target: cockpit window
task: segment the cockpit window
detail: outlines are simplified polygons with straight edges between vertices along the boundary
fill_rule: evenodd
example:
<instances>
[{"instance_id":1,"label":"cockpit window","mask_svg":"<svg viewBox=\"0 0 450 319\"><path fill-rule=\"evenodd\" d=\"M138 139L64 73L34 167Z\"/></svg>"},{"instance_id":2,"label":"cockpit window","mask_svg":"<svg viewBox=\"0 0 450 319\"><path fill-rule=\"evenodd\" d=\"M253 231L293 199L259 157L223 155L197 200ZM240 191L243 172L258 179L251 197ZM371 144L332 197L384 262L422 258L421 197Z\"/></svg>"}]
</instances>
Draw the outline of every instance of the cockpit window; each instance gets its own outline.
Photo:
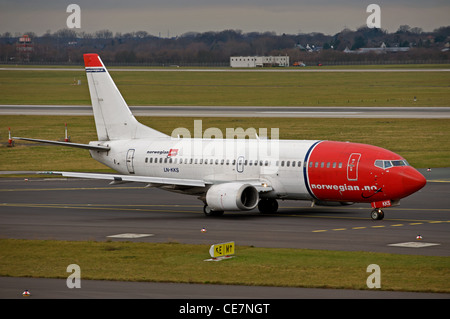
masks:
<instances>
[{"instance_id":1,"label":"cockpit window","mask_svg":"<svg viewBox=\"0 0 450 319\"><path fill-rule=\"evenodd\" d=\"M374 164L375 166L383 169L387 169L392 167L401 166L409 166L409 163L405 160L376 160Z\"/></svg>"}]
</instances>

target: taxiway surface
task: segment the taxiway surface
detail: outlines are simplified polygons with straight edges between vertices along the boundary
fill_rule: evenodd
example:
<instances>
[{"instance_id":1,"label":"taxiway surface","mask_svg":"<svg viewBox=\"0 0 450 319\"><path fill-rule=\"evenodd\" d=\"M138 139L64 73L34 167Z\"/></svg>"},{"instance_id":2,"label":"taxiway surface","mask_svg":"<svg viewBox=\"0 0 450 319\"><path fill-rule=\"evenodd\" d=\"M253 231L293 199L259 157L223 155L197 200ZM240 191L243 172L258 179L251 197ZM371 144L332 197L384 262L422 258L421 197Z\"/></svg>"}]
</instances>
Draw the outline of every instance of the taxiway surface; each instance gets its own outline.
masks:
<instances>
[{"instance_id":1,"label":"taxiway surface","mask_svg":"<svg viewBox=\"0 0 450 319\"><path fill-rule=\"evenodd\" d=\"M176 242L194 244L207 244L234 240L237 245L251 245L259 247L275 247L384 252L442 256L450 256L450 183L443 181L428 182L424 189L401 201L401 206L385 209L385 220L375 221L370 219L370 205L362 205L331 207L310 207L310 202L292 201L280 201L279 213L271 215L262 215L256 210L248 212L227 212L221 218L206 218L202 211L203 204L196 197L177 194L154 188L145 188L144 184L134 183L110 186L106 181L70 179L0 179L0 235L5 238L76 240L120 240L110 236L127 233L146 234L150 235L133 240L149 242ZM421 248L407 248L390 245L406 242L414 242L420 233L423 242L437 243L437 245ZM201 228L207 228L206 234L201 232Z\"/></svg>"},{"instance_id":2,"label":"taxiway surface","mask_svg":"<svg viewBox=\"0 0 450 319\"><path fill-rule=\"evenodd\" d=\"M307 106L303 107L281 106L155 106L130 106L131 111L137 116L192 117L257 117L280 118L284 117L307 118L413 118L446 119L450 118L450 107L343 107L335 106L327 107ZM72 115L93 116L92 106L74 105L0 105L0 115Z\"/></svg>"},{"instance_id":3,"label":"taxiway surface","mask_svg":"<svg viewBox=\"0 0 450 319\"><path fill-rule=\"evenodd\" d=\"M44 179L0 178L0 234L2 238L76 240L162 242L175 242L195 244L210 244L234 240L237 246L276 247L378 252L435 256L450 256L450 178L441 175L435 168L432 172L422 171L430 181L421 191L403 200L401 206L385 210L385 219L381 221L370 220L370 207L366 205L335 207L309 207L309 202L281 201L279 214L261 215L257 211L245 212L230 212L218 218L205 217L202 212L202 203L194 197L177 194L136 184L109 185L103 181L71 179ZM21 295L10 295L23 280L39 286L43 298L170 298L223 298L230 296L239 298L390 298L389 292L365 292L326 290L317 290L263 287L256 289L233 286L222 288L202 285L202 293L195 293L199 288L191 285L160 284L118 283L99 283L88 288L60 295L54 285L66 285L60 281L47 279L1 278L0 298L14 298ZM392 298L450 298L449 294L425 294L393 293ZM124 234L138 234L147 236L135 238L116 238ZM124 285L120 288L104 293L108 286ZM412 247L396 246L404 243L413 243ZM417 235L423 236L421 241L416 240ZM421 247L416 244L432 244ZM138 287L146 287L145 293ZM200 232L205 227L207 232Z\"/></svg>"}]
</instances>

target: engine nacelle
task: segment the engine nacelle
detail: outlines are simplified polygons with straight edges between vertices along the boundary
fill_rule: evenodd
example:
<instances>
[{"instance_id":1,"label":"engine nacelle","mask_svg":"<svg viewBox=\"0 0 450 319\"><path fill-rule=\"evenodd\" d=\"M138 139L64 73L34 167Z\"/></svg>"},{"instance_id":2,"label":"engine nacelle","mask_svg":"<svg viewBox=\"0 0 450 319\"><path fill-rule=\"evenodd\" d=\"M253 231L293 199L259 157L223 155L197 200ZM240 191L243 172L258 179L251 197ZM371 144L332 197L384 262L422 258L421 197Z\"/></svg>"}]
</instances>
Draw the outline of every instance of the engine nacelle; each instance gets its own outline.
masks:
<instances>
[{"instance_id":1,"label":"engine nacelle","mask_svg":"<svg viewBox=\"0 0 450 319\"><path fill-rule=\"evenodd\" d=\"M250 210L255 208L258 204L259 196L257 189L253 185L237 182L231 182L229 183L217 184L210 187L206 194L206 204L214 211L237 210Z\"/></svg>"}]
</instances>

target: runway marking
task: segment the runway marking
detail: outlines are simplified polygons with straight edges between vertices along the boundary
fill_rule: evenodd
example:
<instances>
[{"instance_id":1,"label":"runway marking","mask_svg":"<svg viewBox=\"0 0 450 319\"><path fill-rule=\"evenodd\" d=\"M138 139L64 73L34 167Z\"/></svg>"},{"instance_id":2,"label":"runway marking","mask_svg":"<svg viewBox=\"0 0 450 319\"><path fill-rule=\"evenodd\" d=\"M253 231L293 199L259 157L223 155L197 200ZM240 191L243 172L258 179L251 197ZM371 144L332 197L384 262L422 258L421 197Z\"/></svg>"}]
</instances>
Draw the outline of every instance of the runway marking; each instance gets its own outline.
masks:
<instances>
[{"instance_id":1,"label":"runway marking","mask_svg":"<svg viewBox=\"0 0 450 319\"><path fill-rule=\"evenodd\" d=\"M2 203L1 206L10 207L23 207L46 208L74 209L95 210L101 210L124 211L130 211L153 212L161 212L184 213L196 213L196 211L182 210L158 209L151 209L131 208L126 205L121 206L117 205L120 207L114 207L114 205L109 206L107 205L96 206L87 204L88 205L66 204L20 204L6 203ZM162 206L160 205L153 205L153 207L157 207ZM163 205L164 206L170 207L170 205ZM151 204L147 206L152 206ZM108 206L104 208L103 206Z\"/></svg>"},{"instance_id":2,"label":"runway marking","mask_svg":"<svg viewBox=\"0 0 450 319\"><path fill-rule=\"evenodd\" d=\"M46 208L72 209L89 210L100 210L123 211L152 212L185 213L191 213L202 214L201 205L157 204L83 204L63 203L59 204L53 203L0 203L0 207L13 207ZM401 224L384 225L364 226L358 226L350 228L320 229L310 231L314 233L319 233L331 231L342 231L370 229L378 229L390 227L403 227L407 225L414 226L416 225L431 224L450 223L450 220L420 220L390 219L390 221L401 221ZM368 218L333 216L315 215L306 215L274 214L271 216L283 216L309 218L340 219L365 220L370 220ZM181 208L191 208L195 210L187 210Z\"/></svg>"},{"instance_id":3,"label":"runway marking","mask_svg":"<svg viewBox=\"0 0 450 319\"><path fill-rule=\"evenodd\" d=\"M432 246L441 245L437 243L413 242L404 242L406 243L389 244L388 246L400 247L415 248L429 247Z\"/></svg>"},{"instance_id":4,"label":"runway marking","mask_svg":"<svg viewBox=\"0 0 450 319\"><path fill-rule=\"evenodd\" d=\"M109 238L117 238L132 239L148 237L154 236L154 234L145 234L127 233L122 233L124 234L120 234L107 236Z\"/></svg>"},{"instance_id":5,"label":"runway marking","mask_svg":"<svg viewBox=\"0 0 450 319\"><path fill-rule=\"evenodd\" d=\"M309 111L262 111L256 113L271 114L319 114L338 115L344 115L342 114L348 115L361 114L361 112L355 112L341 111L343 112L337 111L333 111L335 112L329 111L317 111L313 112Z\"/></svg>"},{"instance_id":6,"label":"runway marking","mask_svg":"<svg viewBox=\"0 0 450 319\"><path fill-rule=\"evenodd\" d=\"M318 233L330 231L334 231L353 230L358 230L371 228L374 229L378 228L399 227L403 227L408 225L413 226L418 225L429 224L450 223L450 221L436 221L430 220L432 221L415 222L404 224L381 225L369 226L360 226L352 227L351 229L345 228L337 228L328 230L324 229L316 230L311 231L314 233Z\"/></svg>"}]
</instances>

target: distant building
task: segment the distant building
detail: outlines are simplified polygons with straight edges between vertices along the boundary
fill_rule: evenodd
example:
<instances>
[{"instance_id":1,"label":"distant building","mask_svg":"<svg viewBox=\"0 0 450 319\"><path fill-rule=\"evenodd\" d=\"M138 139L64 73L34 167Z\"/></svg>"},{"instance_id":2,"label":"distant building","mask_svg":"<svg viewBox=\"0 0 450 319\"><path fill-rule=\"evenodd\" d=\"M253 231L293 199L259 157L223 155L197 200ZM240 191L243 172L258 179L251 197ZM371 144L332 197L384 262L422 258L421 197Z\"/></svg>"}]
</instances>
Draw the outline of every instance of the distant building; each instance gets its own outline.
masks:
<instances>
[{"instance_id":1,"label":"distant building","mask_svg":"<svg viewBox=\"0 0 450 319\"><path fill-rule=\"evenodd\" d=\"M289 67L289 56L236 56L234 57L230 57L230 66L237 68L244 68L265 67Z\"/></svg>"},{"instance_id":2,"label":"distant building","mask_svg":"<svg viewBox=\"0 0 450 319\"><path fill-rule=\"evenodd\" d=\"M27 61L27 63L30 59L30 55L33 51L33 44L31 38L27 35L23 35L16 44L16 49L18 53L19 59L21 61Z\"/></svg>"},{"instance_id":3,"label":"distant building","mask_svg":"<svg viewBox=\"0 0 450 319\"><path fill-rule=\"evenodd\" d=\"M371 53L369 52L378 53L389 53L389 52L393 53L398 52L406 52L410 50L410 47L397 47L399 46L393 47L386 47L386 44L383 42L381 46L378 48L360 48L356 50L350 50L347 46L346 49L342 52L347 53Z\"/></svg>"}]
</instances>

